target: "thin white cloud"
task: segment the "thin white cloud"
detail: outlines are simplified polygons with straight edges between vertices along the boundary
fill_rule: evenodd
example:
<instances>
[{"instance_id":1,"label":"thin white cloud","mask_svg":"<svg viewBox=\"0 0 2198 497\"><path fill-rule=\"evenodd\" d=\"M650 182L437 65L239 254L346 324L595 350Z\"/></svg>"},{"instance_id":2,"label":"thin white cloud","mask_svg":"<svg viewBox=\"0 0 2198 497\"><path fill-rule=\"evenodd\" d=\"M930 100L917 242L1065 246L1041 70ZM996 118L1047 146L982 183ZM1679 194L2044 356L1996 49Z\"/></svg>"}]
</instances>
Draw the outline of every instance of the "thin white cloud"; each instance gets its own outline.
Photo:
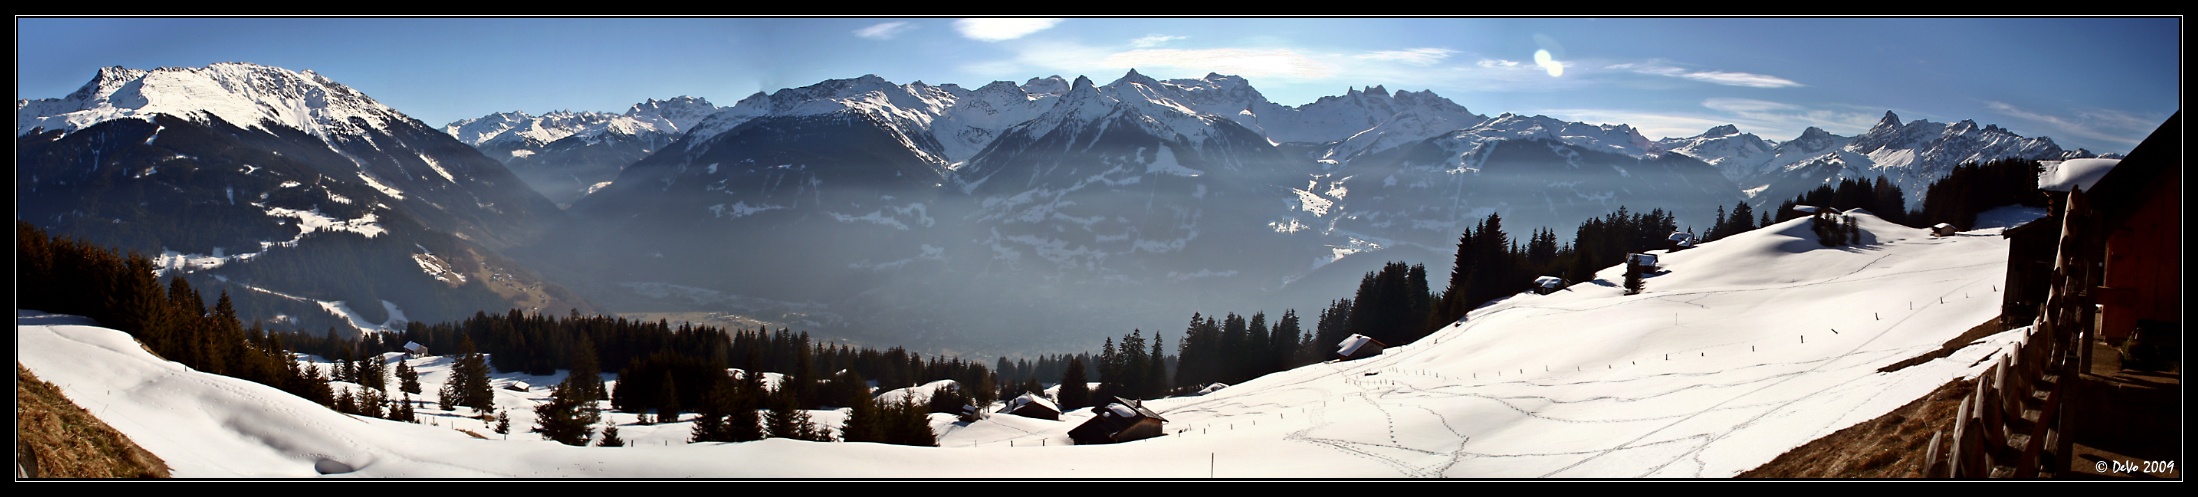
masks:
<instances>
[{"instance_id":1,"label":"thin white cloud","mask_svg":"<svg viewBox=\"0 0 2198 497\"><path fill-rule=\"evenodd\" d=\"M1680 77L1721 85L1763 88L1774 88L1804 86L1799 83L1789 80L1772 76L1748 73L1720 71L1703 71L1684 74Z\"/></svg>"},{"instance_id":2,"label":"thin white cloud","mask_svg":"<svg viewBox=\"0 0 2198 497\"><path fill-rule=\"evenodd\" d=\"M1986 107L2001 114L2042 124L2054 130L2054 133L2125 144L2133 147L2158 126L2158 121L2145 119L2125 112L2099 109L2079 112L2077 117L2073 119L2023 109L2004 102L1988 101Z\"/></svg>"},{"instance_id":3,"label":"thin white cloud","mask_svg":"<svg viewBox=\"0 0 2198 497\"><path fill-rule=\"evenodd\" d=\"M1808 127L1817 127L1838 135L1853 135L1869 128L1885 111L1863 111L1858 108L1819 108L1782 102L1741 98L1710 98L1700 104L1705 111L1621 108L1574 108L1525 110L1568 120L1593 123L1622 123L1633 126L1645 136L1654 139L1697 136L1713 126L1734 124L1744 133L1751 133L1768 140L1791 140Z\"/></svg>"},{"instance_id":4,"label":"thin white cloud","mask_svg":"<svg viewBox=\"0 0 2198 497\"><path fill-rule=\"evenodd\" d=\"M853 31L855 35L864 38L879 40L889 40L915 26L907 22L896 21L876 24Z\"/></svg>"},{"instance_id":5,"label":"thin white cloud","mask_svg":"<svg viewBox=\"0 0 2198 497\"><path fill-rule=\"evenodd\" d=\"M1498 59L1489 59L1485 58L1476 61L1476 65L1483 68L1512 68L1519 67L1523 62L1517 61Z\"/></svg>"},{"instance_id":6,"label":"thin white cloud","mask_svg":"<svg viewBox=\"0 0 2198 497\"><path fill-rule=\"evenodd\" d=\"M1130 42L1133 47L1142 48L1149 48L1161 45L1176 40L1184 39L1184 36L1152 34L1135 39Z\"/></svg>"},{"instance_id":7,"label":"thin white cloud","mask_svg":"<svg viewBox=\"0 0 2198 497\"><path fill-rule=\"evenodd\" d=\"M1335 73L1334 67L1312 56L1288 49L1145 49L1114 53L1100 61L1104 67L1119 69L1146 67L1170 67L1188 69L1199 72L1212 72L1250 77L1275 76L1303 78L1323 78Z\"/></svg>"},{"instance_id":8,"label":"thin white cloud","mask_svg":"<svg viewBox=\"0 0 2198 497\"><path fill-rule=\"evenodd\" d=\"M957 31L965 37L979 41L994 42L1010 40L1048 29L1062 21L1058 18L976 18L956 20L954 24Z\"/></svg>"},{"instance_id":9,"label":"thin white cloud","mask_svg":"<svg viewBox=\"0 0 2198 497\"><path fill-rule=\"evenodd\" d=\"M1376 51L1353 56L1360 59L1401 62L1419 65L1430 65L1439 62L1457 51L1441 48L1414 48L1403 50Z\"/></svg>"},{"instance_id":10,"label":"thin white cloud","mask_svg":"<svg viewBox=\"0 0 2198 497\"><path fill-rule=\"evenodd\" d=\"M1641 74L1685 79L1721 85L1761 88L1775 88L1805 86L1797 82L1779 77L1752 73L1725 71L1692 71L1659 62L1649 62L1613 64L1606 69L1628 71Z\"/></svg>"},{"instance_id":11,"label":"thin white cloud","mask_svg":"<svg viewBox=\"0 0 2198 497\"><path fill-rule=\"evenodd\" d=\"M1703 107L1726 112L1739 113L1748 113L1794 111L1803 109L1797 105L1755 99L1737 98L1725 98L1721 97L1707 99L1702 102Z\"/></svg>"}]
</instances>

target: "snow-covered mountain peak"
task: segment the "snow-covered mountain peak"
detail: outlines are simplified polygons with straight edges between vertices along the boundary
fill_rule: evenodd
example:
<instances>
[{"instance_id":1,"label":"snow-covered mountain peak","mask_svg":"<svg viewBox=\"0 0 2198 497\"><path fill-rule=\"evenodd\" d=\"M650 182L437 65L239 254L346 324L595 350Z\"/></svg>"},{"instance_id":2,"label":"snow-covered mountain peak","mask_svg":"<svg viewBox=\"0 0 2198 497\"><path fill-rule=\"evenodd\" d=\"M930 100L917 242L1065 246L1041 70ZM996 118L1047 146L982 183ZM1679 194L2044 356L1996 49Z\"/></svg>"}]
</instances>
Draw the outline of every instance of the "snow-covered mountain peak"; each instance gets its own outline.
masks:
<instances>
[{"instance_id":1,"label":"snow-covered mountain peak","mask_svg":"<svg viewBox=\"0 0 2198 497\"><path fill-rule=\"evenodd\" d=\"M293 128L318 136L356 135L411 119L351 88L309 71L297 71L255 64L230 62L195 68L166 67L145 71L115 67L101 69L89 83L64 99L18 100L18 135L37 129L72 131L105 121L117 119L147 119L159 113L198 121L215 118L246 129L260 128L266 123Z\"/></svg>"},{"instance_id":2,"label":"snow-covered mountain peak","mask_svg":"<svg viewBox=\"0 0 2198 497\"><path fill-rule=\"evenodd\" d=\"M1713 127L1706 131L1701 137L1708 138L1715 138L1736 135L1740 133L1736 125L1730 124Z\"/></svg>"},{"instance_id":3,"label":"snow-covered mountain peak","mask_svg":"<svg viewBox=\"0 0 2198 497\"><path fill-rule=\"evenodd\" d=\"M1563 121L1543 115L1527 116L1505 113L1470 128L1459 130L1452 135L1455 139L1474 141L1513 139L1539 139L1563 142L1592 150L1643 157L1662 152L1658 146L1629 125L1592 124Z\"/></svg>"},{"instance_id":4,"label":"snow-covered mountain peak","mask_svg":"<svg viewBox=\"0 0 2198 497\"><path fill-rule=\"evenodd\" d=\"M1902 123L1898 116L1893 112L1888 110L1882 118L1869 129L1865 134L1883 129L1884 130L1894 130L1901 127Z\"/></svg>"},{"instance_id":5,"label":"snow-covered mountain peak","mask_svg":"<svg viewBox=\"0 0 2198 497\"><path fill-rule=\"evenodd\" d=\"M1022 85L1023 90L1034 95L1062 95L1071 89L1072 84L1058 75L1041 78L1031 78Z\"/></svg>"},{"instance_id":6,"label":"snow-covered mountain peak","mask_svg":"<svg viewBox=\"0 0 2198 497\"><path fill-rule=\"evenodd\" d=\"M706 99L684 95L666 100L648 99L629 108L624 115L652 123L669 124L669 128L658 127L660 132L679 133L691 128L697 123L720 109Z\"/></svg>"},{"instance_id":7,"label":"snow-covered mountain peak","mask_svg":"<svg viewBox=\"0 0 2198 497\"><path fill-rule=\"evenodd\" d=\"M1160 82L1150 77L1142 74L1132 67L1127 73L1113 82L1105 85L1111 87L1117 87L1132 84L1140 84L1150 86L1157 86Z\"/></svg>"}]
</instances>

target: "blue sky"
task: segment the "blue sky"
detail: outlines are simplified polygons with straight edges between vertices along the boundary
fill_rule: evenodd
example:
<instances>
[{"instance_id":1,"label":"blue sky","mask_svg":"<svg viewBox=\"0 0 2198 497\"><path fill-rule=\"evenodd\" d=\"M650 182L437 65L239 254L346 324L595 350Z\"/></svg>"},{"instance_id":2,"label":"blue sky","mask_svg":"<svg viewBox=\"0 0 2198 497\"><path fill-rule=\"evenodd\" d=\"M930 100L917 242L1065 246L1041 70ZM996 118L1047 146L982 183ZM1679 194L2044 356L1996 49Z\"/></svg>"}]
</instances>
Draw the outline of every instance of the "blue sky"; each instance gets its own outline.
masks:
<instances>
[{"instance_id":1,"label":"blue sky","mask_svg":"<svg viewBox=\"0 0 2198 497\"><path fill-rule=\"evenodd\" d=\"M1432 90L1480 114L1543 114L1568 120L1635 125L1651 138L1690 136L1727 122L1771 140L1789 140L1809 125L1848 135L1859 133L1891 109L1904 120L1973 120L2099 152L2125 152L2180 106L2181 18L1761 18L1175 19L1171 18L963 19L940 18L664 19L657 18L75 19L18 17L17 98L56 98L81 87L103 66L145 68L241 61L319 72L434 126L499 111L620 110L643 99L693 95L725 106L754 93L873 73L895 82L955 83L973 89L990 81L1084 75L1105 84L1132 68L1161 79L1220 73L1242 76L1274 102L1292 106L1374 84L1397 90Z\"/></svg>"}]
</instances>

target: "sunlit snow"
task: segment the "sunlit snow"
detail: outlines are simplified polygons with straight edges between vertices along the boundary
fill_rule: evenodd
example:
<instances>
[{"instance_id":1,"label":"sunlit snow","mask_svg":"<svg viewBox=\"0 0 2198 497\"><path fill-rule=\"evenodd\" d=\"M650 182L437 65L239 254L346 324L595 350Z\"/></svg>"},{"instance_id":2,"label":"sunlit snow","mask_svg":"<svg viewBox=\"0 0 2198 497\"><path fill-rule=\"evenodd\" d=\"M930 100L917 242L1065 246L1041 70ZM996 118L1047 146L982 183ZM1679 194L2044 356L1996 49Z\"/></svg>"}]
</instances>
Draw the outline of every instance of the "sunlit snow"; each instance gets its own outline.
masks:
<instances>
[{"instance_id":1,"label":"sunlit snow","mask_svg":"<svg viewBox=\"0 0 2198 497\"><path fill-rule=\"evenodd\" d=\"M260 385L193 372L150 355L126 336L73 319L19 310L19 357L24 365L168 463L180 477L485 477L1091 478L1728 477L1766 462L1788 449L1890 411L1950 380L1976 376L2013 336L1996 334L1946 357L1887 373L1878 368L1929 353L1961 332L1998 314L2007 245L1996 227L1939 238L1856 213L1864 234L1859 246L1823 247L1800 219L1666 254L1641 295L1623 295L1617 267L1552 295L1521 294L1498 301L1416 343L1390 348L1375 358L1317 364L1253 379L1197 397L1153 399L1145 405L1169 419L1161 438L1106 446L1066 447L1066 432L1092 415L1077 409L1055 422L999 414L970 423L934 416L940 448L772 440L744 443L683 444L689 424L635 425L627 414L612 414L629 448L566 447L526 433L531 409L560 378L498 373L498 385L520 380L539 386L527 392L498 391L496 403L515 417L509 441L486 431L482 422L423 409L432 424L409 424L342 415ZM412 358L430 392L447 376L449 357ZM817 411L820 424L837 424L833 411ZM323 476L314 467L350 469ZM452 428L487 435L477 440Z\"/></svg>"}]
</instances>

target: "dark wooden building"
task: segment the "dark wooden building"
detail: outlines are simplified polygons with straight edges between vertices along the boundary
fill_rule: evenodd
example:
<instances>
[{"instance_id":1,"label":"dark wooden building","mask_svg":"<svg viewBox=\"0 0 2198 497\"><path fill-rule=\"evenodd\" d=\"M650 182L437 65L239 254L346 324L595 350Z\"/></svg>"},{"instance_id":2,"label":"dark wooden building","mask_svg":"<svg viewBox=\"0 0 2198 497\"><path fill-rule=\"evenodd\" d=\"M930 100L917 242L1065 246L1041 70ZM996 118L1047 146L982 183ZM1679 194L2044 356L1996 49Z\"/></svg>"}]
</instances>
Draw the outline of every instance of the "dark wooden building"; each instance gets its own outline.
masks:
<instances>
[{"instance_id":1,"label":"dark wooden building","mask_svg":"<svg viewBox=\"0 0 2198 497\"><path fill-rule=\"evenodd\" d=\"M2001 234L2009 240L2008 272L2004 288L2001 327L2007 329L2030 325L2038 317L2040 308L2045 302L2048 281L2053 270L2063 228L2062 215L2071 190L2093 190L2098 181L2118 163L2118 159L2077 159L2064 161L2043 161L2044 169L2039 176L2038 191L2046 200L2046 216L2005 230Z\"/></svg>"},{"instance_id":2,"label":"dark wooden building","mask_svg":"<svg viewBox=\"0 0 2198 497\"><path fill-rule=\"evenodd\" d=\"M1091 408L1096 415L1091 419L1070 431L1069 435L1076 445L1087 445L1116 443L1149 438L1161 435L1166 420L1137 401L1116 397L1113 402Z\"/></svg>"},{"instance_id":3,"label":"dark wooden building","mask_svg":"<svg viewBox=\"0 0 2198 497\"><path fill-rule=\"evenodd\" d=\"M1059 420L1060 410L1052 401L1041 395L1028 392L1012 399L998 412L1032 418L1050 420Z\"/></svg>"}]
</instances>

